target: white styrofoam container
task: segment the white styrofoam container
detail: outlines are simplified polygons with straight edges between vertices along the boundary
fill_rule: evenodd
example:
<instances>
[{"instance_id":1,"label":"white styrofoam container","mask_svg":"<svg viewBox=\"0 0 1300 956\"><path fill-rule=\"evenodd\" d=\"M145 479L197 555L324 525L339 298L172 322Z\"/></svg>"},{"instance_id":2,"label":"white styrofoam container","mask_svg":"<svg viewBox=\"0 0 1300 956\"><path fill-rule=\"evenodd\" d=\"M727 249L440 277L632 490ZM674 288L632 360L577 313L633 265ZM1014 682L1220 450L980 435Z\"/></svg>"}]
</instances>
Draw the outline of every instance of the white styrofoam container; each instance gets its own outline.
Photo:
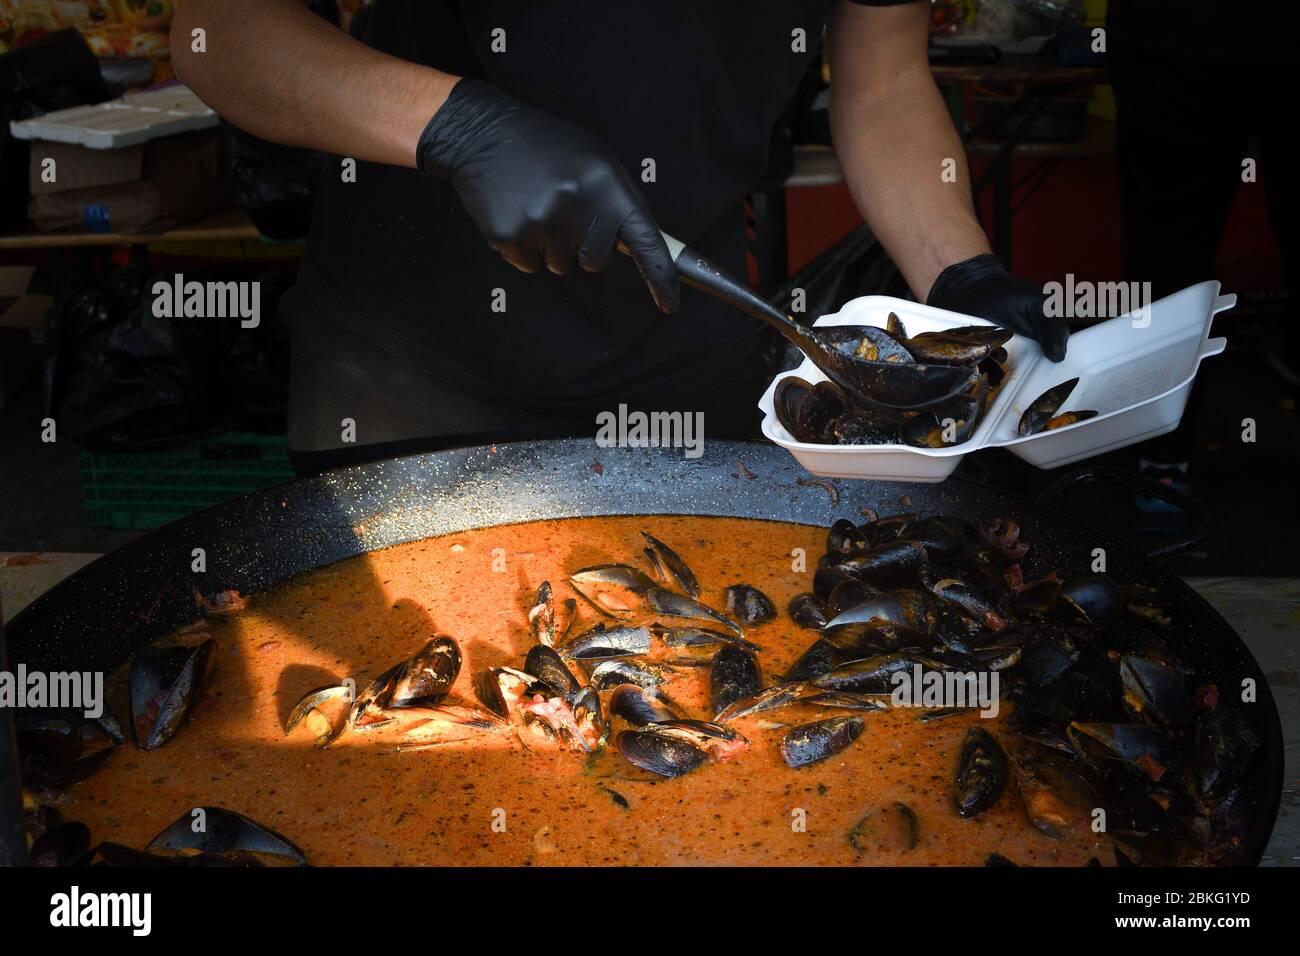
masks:
<instances>
[{"instance_id":1,"label":"white styrofoam container","mask_svg":"<svg viewBox=\"0 0 1300 956\"><path fill-rule=\"evenodd\" d=\"M1235 304L1235 295L1219 296L1219 284L1209 280L1155 302L1145 310L1105 321L1072 336L1063 363L1048 362L1034 342L1017 335L1008 342L1008 374L988 411L969 441L947 449L925 449L902 445L826 445L797 442L777 420L772 402L779 379L793 374L814 383L827 377L807 359L797 368L776 378L759 401L764 436L787 449L807 471L829 477L929 482L946 479L965 455L985 447L1003 447L1041 469L1055 467L1172 431L1180 421L1200 360L1223 351L1227 340L1207 338L1213 316ZM988 322L891 297L869 296L850 301L837 313L821 317L815 325L885 325L890 311L897 313L910 334ZM1026 406L1047 389L1074 376L1081 380L1060 410L1094 409L1099 415L1074 425L1021 438L1016 429Z\"/></svg>"},{"instance_id":2,"label":"white styrofoam container","mask_svg":"<svg viewBox=\"0 0 1300 956\"><path fill-rule=\"evenodd\" d=\"M11 133L18 139L42 140L81 145L94 149L124 148L168 135L216 126L220 120L186 85L170 84L155 89L134 93L101 104L68 108L27 120L10 122Z\"/></svg>"}]
</instances>

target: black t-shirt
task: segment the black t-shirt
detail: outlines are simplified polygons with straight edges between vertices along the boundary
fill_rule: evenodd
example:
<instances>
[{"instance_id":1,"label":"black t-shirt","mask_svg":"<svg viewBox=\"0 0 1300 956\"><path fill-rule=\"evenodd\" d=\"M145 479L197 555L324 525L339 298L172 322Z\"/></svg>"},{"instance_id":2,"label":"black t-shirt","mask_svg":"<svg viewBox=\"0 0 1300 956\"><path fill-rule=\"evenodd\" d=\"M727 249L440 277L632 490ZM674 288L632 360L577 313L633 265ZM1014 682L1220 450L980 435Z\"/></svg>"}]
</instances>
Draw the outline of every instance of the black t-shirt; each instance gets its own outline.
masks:
<instances>
[{"instance_id":1,"label":"black t-shirt","mask_svg":"<svg viewBox=\"0 0 1300 956\"><path fill-rule=\"evenodd\" d=\"M835 0L702 2L698 0L378 0L363 40L381 51L456 74L482 77L519 98L583 125L604 139L638 182L660 226L739 274L744 270L742 198L764 171L771 131L818 47L824 20ZM684 290L683 310L672 318L660 315L630 261L618 254L603 274L520 274L489 249L447 185L410 170L360 162L355 183L342 183L336 167L324 179L301 277L314 307L408 362L418 362L442 381L504 406L578 414L614 404L631 389L652 382L667 395L718 369L753 358L758 323L690 290ZM505 52L492 52L493 30L504 30ZM654 182L641 182L643 163L654 160ZM492 310L497 289L505 291L505 312ZM803 30L803 48L795 50L797 29ZM907 0L865 0L876 6Z\"/></svg>"}]
</instances>

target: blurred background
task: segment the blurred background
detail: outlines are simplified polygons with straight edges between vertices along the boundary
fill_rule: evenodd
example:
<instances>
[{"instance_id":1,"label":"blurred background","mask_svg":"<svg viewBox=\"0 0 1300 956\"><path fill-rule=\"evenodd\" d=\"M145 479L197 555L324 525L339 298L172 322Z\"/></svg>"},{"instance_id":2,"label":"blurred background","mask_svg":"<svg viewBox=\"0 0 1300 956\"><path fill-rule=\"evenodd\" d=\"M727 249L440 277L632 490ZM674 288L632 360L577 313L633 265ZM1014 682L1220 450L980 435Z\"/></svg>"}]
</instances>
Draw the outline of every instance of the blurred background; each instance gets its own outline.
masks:
<instances>
[{"instance_id":1,"label":"blurred background","mask_svg":"<svg viewBox=\"0 0 1300 956\"><path fill-rule=\"evenodd\" d=\"M276 299L293 281L324 156L267 144L225 125L173 79L167 55L167 28L178 0L0 0L0 492L0 550L30 563L42 552L103 552L165 522L292 475L284 442L288 340L276 321ZM1151 281L1156 297L1210 277L1238 296L1238 307L1217 318L1213 334L1228 336L1228 352L1203 366L1183 425L1175 435L1109 455L1099 463L1147 476L1191 496L1196 510L1167 507L1115 483L1069 489L1056 502L1151 552L1195 542L1167 561L1183 575L1295 575L1300 561L1285 532L1296 525L1296 385L1293 245L1280 176L1268 177L1283 125L1280 27L1242 3L1157 4L1132 0L980 0L933 1L931 64L969 153L977 205L994 249L1014 271L1039 281ZM750 280L775 302L805 289L811 318L867 293L908 294L895 269L856 213L830 147L826 102L831 76L823 63L813 65L773 135L768 170L749 197ZM151 316L152 282L178 274L198 280L260 280L263 290L259 328ZM1036 496L1058 477L994 450L967 457L960 474ZM312 3L319 16L364 37L368 5L362 0ZM42 160L57 159L57 182L42 177ZM57 422L57 442L41 440L45 419ZM1256 442L1241 441L1244 419L1256 422Z\"/></svg>"}]
</instances>

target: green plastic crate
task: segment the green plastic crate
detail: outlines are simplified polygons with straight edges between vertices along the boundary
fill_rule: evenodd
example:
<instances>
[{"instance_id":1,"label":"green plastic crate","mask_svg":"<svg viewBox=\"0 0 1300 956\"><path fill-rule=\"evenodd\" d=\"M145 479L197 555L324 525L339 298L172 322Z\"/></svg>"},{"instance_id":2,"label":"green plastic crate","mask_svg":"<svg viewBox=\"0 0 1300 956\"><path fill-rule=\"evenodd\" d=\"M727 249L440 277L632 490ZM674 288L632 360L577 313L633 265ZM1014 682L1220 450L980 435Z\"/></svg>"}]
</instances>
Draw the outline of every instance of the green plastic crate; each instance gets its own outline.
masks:
<instances>
[{"instance_id":1,"label":"green plastic crate","mask_svg":"<svg viewBox=\"0 0 1300 956\"><path fill-rule=\"evenodd\" d=\"M132 452L95 453L82 449L79 454L79 470L84 499L83 516L88 525L130 530L148 530L238 496L292 479L285 437L230 432L161 449Z\"/></svg>"}]
</instances>

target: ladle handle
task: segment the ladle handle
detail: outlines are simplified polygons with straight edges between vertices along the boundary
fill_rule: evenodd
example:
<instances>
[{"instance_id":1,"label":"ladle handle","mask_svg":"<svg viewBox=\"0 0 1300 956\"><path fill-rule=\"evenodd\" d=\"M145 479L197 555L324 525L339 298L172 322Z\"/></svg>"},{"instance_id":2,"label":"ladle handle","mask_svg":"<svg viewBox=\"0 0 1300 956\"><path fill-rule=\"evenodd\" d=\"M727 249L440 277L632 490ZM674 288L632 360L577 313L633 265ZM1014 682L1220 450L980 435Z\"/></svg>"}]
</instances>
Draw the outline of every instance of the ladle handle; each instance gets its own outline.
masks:
<instances>
[{"instance_id":1,"label":"ladle handle","mask_svg":"<svg viewBox=\"0 0 1300 956\"><path fill-rule=\"evenodd\" d=\"M682 281L686 284L728 303L776 329L792 341L806 353L820 349L820 345L808 334L807 330L752 291L747 284L728 274L714 263L669 234L661 233ZM627 254L627 249L620 239L618 250Z\"/></svg>"}]
</instances>

